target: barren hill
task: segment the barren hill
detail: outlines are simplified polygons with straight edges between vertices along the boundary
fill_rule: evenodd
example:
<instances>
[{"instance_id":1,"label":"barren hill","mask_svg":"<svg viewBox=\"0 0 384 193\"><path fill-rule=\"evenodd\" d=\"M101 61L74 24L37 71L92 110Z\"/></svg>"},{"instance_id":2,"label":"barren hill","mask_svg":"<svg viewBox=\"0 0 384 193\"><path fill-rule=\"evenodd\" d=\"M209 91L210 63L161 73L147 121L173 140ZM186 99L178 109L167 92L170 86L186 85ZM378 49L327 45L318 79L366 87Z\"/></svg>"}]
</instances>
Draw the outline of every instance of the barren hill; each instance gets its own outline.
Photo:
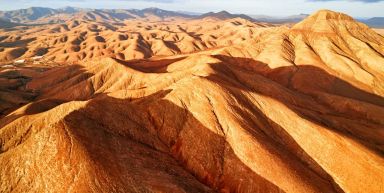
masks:
<instances>
[{"instance_id":1,"label":"barren hill","mask_svg":"<svg viewBox=\"0 0 384 193\"><path fill-rule=\"evenodd\" d=\"M63 25L50 25L27 28L19 38L10 31L1 31L2 60L36 55L34 49L45 44L46 51L40 55L51 59L51 65L27 63L23 66L2 66L0 73L1 96L7 99L0 102L3 116L0 121L0 192L124 192L328 192L383 192L384 186L384 38L365 25L357 22L347 15L322 9L291 28L264 25L239 18L224 20L179 20L172 22L144 22L140 20L125 21L121 24L108 24L100 22L72 21Z\"/></svg>"},{"instance_id":2,"label":"barren hill","mask_svg":"<svg viewBox=\"0 0 384 193\"><path fill-rule=\"evenodd\" d=\"M243 14L232 14L226 11L221 11L216 13L215 12L211 12L204 14L203 14L196 18L199 19L216 19L223 20L227 19L240 18L245 19L251 21L255 20L251 17Z\"/></svg>"},{"instance_id":3,"label":"barren hill","mask_svg":"<svg viewBox=\"0 0 384 193\"><path fill-rule=\"evenodd\" d=\"M91 15L90 11L86 15L82 15L63 24L41 25L25 27L19 27L12 30L0 30L1 35L0 42L0 62L11 62L16 59L24 59L36 56L43 56L47 59L57 62L75 62L80 60L91 59L101 56L105 56L128 60L148 58L154 56L166 56L185 53L189 53L219 47L231 45L242 41L246 41L251 39L259 34L267 24L260 24L239 18L225 20L205 21L203 26L200 20L194 20L176 19L168 21L162 21L142 19L132 19L117 23L105 22L109 20L107 16L95 15ZM93 18L91 22L89 18Z\"/></svg>"},{"instance_id":4,"label":"barren hill","mask_svg":"<svg viewBox=\"0 0 384 193\"><path fill-rule=\"evenodd\" d=\"M58 10L53 9L49 8L37 7L30 7L32 8L16 10L12 11L1 11L0 14L0 18L8 20L11 22L20 23L30 22L49 15L53 15L59 12Z\"/></svg>"}]
</instances>

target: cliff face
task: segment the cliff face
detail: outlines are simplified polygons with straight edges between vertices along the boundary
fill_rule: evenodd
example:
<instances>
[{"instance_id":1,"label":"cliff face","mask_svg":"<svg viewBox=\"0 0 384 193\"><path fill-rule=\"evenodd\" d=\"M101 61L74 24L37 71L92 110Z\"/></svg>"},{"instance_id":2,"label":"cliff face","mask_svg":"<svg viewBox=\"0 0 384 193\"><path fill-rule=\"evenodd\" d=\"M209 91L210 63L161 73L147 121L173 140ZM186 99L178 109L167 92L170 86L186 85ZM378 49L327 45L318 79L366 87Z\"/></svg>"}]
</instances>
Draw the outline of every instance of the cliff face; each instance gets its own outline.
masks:
<instances>
[{"instance_id":1,"label":"cliff face","mask_svg":"<svg viewBox=\"0 0 384 193\"><path fill-rule=\"evenodd\" d=\"M32 101L5 115L0 121L0 192L7 192L170 192L368 192L382 192L384 188L384 75L384 38L346 15L329 11L320 11L292 28L278 27L263 29L245 41L223 47L217 47L197 53L130 61L108 58L49 68L44 71L20 72L31 79L22 90L37 93Z\"/></svg>"}]
</instances>

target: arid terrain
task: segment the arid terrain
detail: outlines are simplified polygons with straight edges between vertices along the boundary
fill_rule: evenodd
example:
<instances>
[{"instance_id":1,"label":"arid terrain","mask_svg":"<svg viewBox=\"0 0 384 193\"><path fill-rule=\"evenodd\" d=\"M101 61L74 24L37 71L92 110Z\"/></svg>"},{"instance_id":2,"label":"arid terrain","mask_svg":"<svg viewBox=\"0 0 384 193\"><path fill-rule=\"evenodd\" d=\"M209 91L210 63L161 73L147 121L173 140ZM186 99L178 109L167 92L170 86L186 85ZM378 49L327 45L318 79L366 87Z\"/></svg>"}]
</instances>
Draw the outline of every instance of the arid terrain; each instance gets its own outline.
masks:
<instances>
[{"instance_id":1,"label":"arid terrain","mask_svg":"<svg viewBox=\"0 0 384 193\"><path fill-rule=\"evenodd\" d=\"M382 35L384 35L384 29L380 28L377 28L373 30L377 31L376 32Z\"/></svg>"},{"instance_id":2,"label":"arid terrain","mask_svg":"<svg viewBox=\"0 0 384 193\"><path fill-rule=\"evenodd\" d=\"M0 192L227 192L341 193L384 192L384 36L381 30L376 31L344 14L322 9L296 24L279 25L257 22L243 15L234 15L226 12L210 13L195 17L154 9L144 11L106 11L54 12L47 16L25 17L18 15L17 20L3 21L0 35Z\"/></svg>"}]
</instances>

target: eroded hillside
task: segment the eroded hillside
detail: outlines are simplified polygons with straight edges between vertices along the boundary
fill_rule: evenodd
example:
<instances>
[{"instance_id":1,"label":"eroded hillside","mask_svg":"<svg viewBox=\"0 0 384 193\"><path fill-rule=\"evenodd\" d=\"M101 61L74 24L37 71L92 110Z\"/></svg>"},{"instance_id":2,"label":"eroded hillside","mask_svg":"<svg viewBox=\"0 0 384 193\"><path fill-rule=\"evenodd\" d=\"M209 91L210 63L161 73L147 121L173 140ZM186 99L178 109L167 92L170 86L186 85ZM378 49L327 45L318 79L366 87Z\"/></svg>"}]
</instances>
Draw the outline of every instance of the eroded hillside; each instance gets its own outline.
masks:
<instances>
[{"instance_id":1,"label":"eroded hillside","mask_svg":"<svg viewBox=\"0 0 384 193\"><path fill-rule=\"evenodd\" d=\"M341 192L383 192L384 188L384 62L384 37L344 14L322 10L291 28L262 26L242 19L189 21L188 25L165 23L143 24L142 28L137 27L139 20L112 30L102 25L95 25L99 32L87 32L82 41L71 41L78 36L69 38L69 34L92 24L80 22L75 27L52 34L66 35L68 39L47 51L44 56L76 63L50 67L3 67L0 75L3 81L13 82L18 91L31 97L4 107L3 116L0 120L0 192L7 192L131 192ZM30 31L22 38L37 37L27 43L25 55L36 45L52 37L38 35L39 31ZM128 47L137 46L120 57L116 50L126 43ZM14 99L14 89L8 88L3 96ZM81 49L64 52L72 42ZM111 50L117 53L100 54L103 50ZM86 53L85 57L77 57L81 52ZM148 59L127 60L141 57ZM93 41L99 37L105 41ZM104 56L96 59L89 56Z\"/></svg>"}]
</instances>

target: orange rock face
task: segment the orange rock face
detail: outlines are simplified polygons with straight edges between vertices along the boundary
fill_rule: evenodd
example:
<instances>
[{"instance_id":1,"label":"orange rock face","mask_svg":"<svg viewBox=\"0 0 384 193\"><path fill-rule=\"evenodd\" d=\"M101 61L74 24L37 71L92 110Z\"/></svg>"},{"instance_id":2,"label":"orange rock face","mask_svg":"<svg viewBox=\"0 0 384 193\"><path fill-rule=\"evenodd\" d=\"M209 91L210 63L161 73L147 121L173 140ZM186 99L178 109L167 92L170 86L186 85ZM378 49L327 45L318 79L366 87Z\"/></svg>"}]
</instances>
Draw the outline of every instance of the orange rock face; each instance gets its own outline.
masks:
<instances>
[{"instance_id":1,"label":"orange rock face","mask_svg":"<svg viewBox=\"0 0 384 193\"><path fill-rule=\"evenodd\" d=\"M76 27L57 32L42 32L41 26L30 27L28 34L21 39L13 39L12 31L1 33L2 45L9 45L3 51L26 48L25 57L33 47L48 42L53 48L47 49L43 56L50 59L51 63L29 64L22 66L2 66L0 73L1 98L0 141L0 192L291 192L295 193L322 192L384 192L384 37L344 14L321 10L291 28L260 25L243 19L217 20L181 20L177 23L160 22L152 24L142 23L143 30L138 29L139 21L126 21L127 25L106 26L79 22ZM83 33L83 37L73 36L77 31ZM135 51L121 52L122 48Z\"/></svg>"}]
</instances>

